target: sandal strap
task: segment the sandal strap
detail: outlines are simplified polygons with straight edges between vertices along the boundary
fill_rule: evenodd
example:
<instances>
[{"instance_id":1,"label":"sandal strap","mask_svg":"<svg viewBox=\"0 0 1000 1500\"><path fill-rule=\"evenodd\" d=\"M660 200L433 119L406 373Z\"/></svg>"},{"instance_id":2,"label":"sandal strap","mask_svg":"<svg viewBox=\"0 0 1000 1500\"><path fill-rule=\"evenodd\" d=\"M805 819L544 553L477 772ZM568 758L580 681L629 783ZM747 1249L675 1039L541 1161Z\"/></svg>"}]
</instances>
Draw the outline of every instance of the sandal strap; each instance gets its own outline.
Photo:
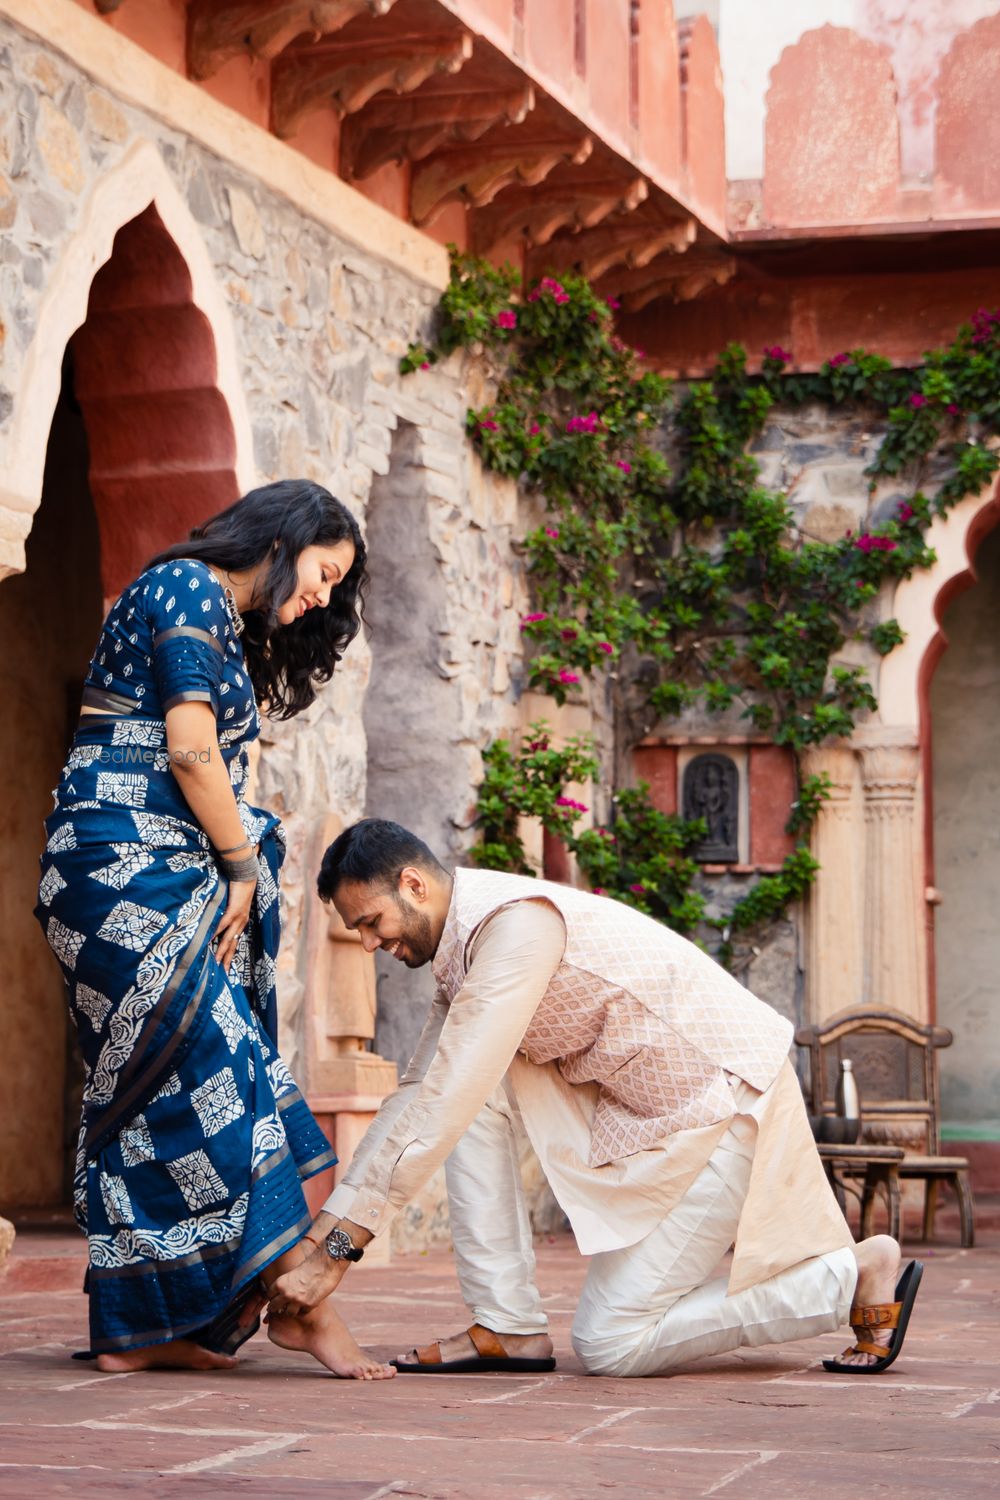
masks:
<instances>
[{"instance_id":1,"label":"sandal strap","mask_svg":"<svg viewBox=\"0 0 1000 1500\"><path fill-rule=\"evenodd\" d=\"M442 1358L440 1342L436 1342L422 1347L415 1347L412 1352L416 1355L418 1364L425 1365L442 1364Z\"/></svg>"},{"instance_id":2,"label":"sandal strap","mask_svg":"<svg viewBox=\"0 0 1000 1500\"><path fill-rule=\"evenodd\" d=\"M866 1340L859 1338L854 1346L844 1351L841 1358L856 1354L868 1354L880 1359L885 1357L891 1352L889 1345L876 1344Z\"/></svg>"},{"instance_id":3,"label":"sandal strap","mask_svg":"<svg viewBox=\"0 0 1000 1500\"><path fill-rule=\"evenodd\" d=\"M485 1357L507 1358L507 1353L496 1334L479 1324L473 1324L467 1331L469 1337L480 1356Z\"/></svg>"},{"instance_id":4,"label":"sandal strap","mask_svg":"<svg viewBox=\"0 0 1000 1500\"><path fill-rule=\"evenodd\" d=\"M894 1328L898 1325L902 1302L888 1304L876 1304L865 1306L858 1305L852 1306L849 1316L849 1323L854 1330L879 1327Z\"/></svg>"}]
</instances>

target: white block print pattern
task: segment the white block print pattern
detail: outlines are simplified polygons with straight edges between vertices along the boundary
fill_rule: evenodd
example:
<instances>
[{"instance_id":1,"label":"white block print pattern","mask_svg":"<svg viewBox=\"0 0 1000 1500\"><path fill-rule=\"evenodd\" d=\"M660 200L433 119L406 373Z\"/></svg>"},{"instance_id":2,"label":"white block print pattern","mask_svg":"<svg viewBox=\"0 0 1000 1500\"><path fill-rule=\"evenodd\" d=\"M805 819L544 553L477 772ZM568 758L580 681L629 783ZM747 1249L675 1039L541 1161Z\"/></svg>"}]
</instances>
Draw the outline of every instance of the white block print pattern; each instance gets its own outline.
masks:
<instances>
[{"instance_id":1,"label":"white block print pattern","mask_svg":"<svg viewBox=\"0 0 1000 1500\"><path fill-rule=\"evenodd\" d=\"M198 1210L223 1200L228 1192L225 1182L214 1169L210 1160L204 1151L197 1150L166 1164L169 1171L190 1209Z\"/></svg>"},{"instance_id":2,"label":"white block print pattern","mask_svg":"<svg viewBox=\"0 0 1000 1500\"><path fill-rule=\"evenodd\" d=\"M120 1228L114 1236L91 1235L89 1243L92 1264L100 1268L117 1268L150 1260L168 1261L190 1254L207 1244L218 1245L238 1241L243 1232L249 1195L244 1192L227 1211L217 1211L186 1219L163 1230L147 1228L130 1229Z\"/></svg>"},{"instance_id":3,"label":"white block print pattern","mask_svg":"<svg viewBox=\"0 0 1000 1500\"><path fill-rule=\"evenodd\" d=\"M135 806L144 807L148 787L148 780L146 776L134 773L99 772L97 778L97 800L130 807Z\"/></svg>"},{"instance_id":4,"label":"white block print pattern","mask_svg":"<svg viewBox=\"0 0 1000 1500\"><path fill-rule=\"evenodd\" d=\"M122 889L136 875L154 863L155 856L148 851L126 843L118 843L111 845L118 857L115 862L90 872L90 878L116 889Z\"/></svg>"},{"instance_id":5,"label":"white block print pattern","mask_svg":"<svg viewBox=\"0 0 1000 1500\"><path fill-rule=\"evenodd\" d=\"M231 1068L225 1067L191 1092L191 1099L206 1138L214 1136L226 1126L245 1114L245 1109Z\"/></svg>"},{"instance_id":6,"label":"white block print pattern","mask_svg":"<svg viewBox=\"0 0 1000 1500\"><path fill-rule=\"evenodd\" d=\"M59 891L66 888L66 882L55 866L51 866L39 884L39 902L46 906L50 905L53 898Z\"/></svg>"},{"instance_id":7,"label":"white block print pattern","mask_svg":"<svg viewBox=\"0 0 1000 1500\"><path fill-rule=\"evenodd\" d=\"M111 1225L128 1225L134 1222L134 1213L124 1180L121 1176L101 1172L100 1177L100 1190L108 1220Z\"/></svg>"},{"instance_id":8,"label":"white block print pattern","mask_svg":"<svg viewBox=\"0 0 1000 1500\"><path fill-rule=\"evenodd\" d=\"M144 952L149 946L153 938L168 922L164 915L138 903L123 901L117 903L101 925L97 935L110 943L137 952Z\"/></svg>"},{"instance_id":9,"label":"white block print pattern","mask_svg":"<svg viewBox=\"0 0 1000 1500\"><path fill-rule=\"evenodd\" d=\"M54 853L75 849L77 845L74 828L70 822L66 822L53 833L46 846L47 852Z\"/></svg>"},{"instance_id":10,"label":"white block print pattern","mask_svg":"<svg viewBox=\"0 0 1000 1500\"><path fill-rule=\"evenodd\" d=\"M225 1037L230 1053L235 1054L242 1040L247 1034L247 1028L238 1011L231 992L226 985L216 997L213 1003L211 1013L213 1019Z\"/></svg>"},{"instance_id":11,"label":"white block print pattern","mask_svg":"<svg viewBox=\"0 0 1000 1500\"><path fill-rule=\"evenodd\" d=\"M176 1072L170 1074L159 1090L150 1102L154 1103L164 1098L178 1094L181 1090L181 1085L180 1080Z\"/></svg>"},{"instance_id":12,"label":"white block print pattern","mask_svg":"<svg viewBox=\"0 0 1000 1500\"><path fill-rule=\"evenodd\" d=\"M276 1151L282 1148L286 1141L286 1133L276 1112L256 1120L253 1127L251 1167L255 1168Z\"/></svg>"},{"instance_id":13,"label":"white block print pattern","mask_svg":"<svg viewBox=\"0 0 1000 1500\"><path fill-rule=\"evenodd\" d=\"M100 992L82 983L77 983L75 991L75 1004L77 1009L87 1016L95 1032L100 1030L111 1009L111 1001Z\"/></svg>"},{"instance_id":14,"label":"white block print pattern","mask_svg":"<svg viewBox=\"0 0 1000 1500\"><path fill-rule=\"evenodd\" d=\"M119 1141L125 1166L131 1167L155 1159L156 1154L148 1124L144 1115L139 1113L120 1133Z\"/></svg>"},{"instance_id":15,"label":"white block print pattern","mask_svg":"<svg viewBox=\"0 0 1000 1500\"><path fill-rule=\"evenodd\" d=\"M47 939L55 954L66 967L71 970L75 969L76 960L85 940L85 934L74 931L54 917L49 920L46 930Z\"/></svg>"}]
</instances>

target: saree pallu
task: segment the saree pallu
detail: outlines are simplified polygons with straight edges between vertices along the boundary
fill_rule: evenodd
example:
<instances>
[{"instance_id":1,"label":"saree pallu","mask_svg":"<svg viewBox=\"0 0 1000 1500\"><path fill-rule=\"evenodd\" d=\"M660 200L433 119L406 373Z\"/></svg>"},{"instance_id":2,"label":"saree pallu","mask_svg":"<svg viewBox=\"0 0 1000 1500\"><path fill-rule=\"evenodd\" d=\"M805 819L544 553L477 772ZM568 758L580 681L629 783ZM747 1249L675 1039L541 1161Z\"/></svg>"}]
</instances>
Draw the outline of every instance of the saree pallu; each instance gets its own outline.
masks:
<instances>
[{"instance_id":1,"label":"saree pallu","mask_svg":"<svg viewBox=\"0 0 1000 1500\"><path fill-rule=\"evenodd\" d=\"M84 1060L85 1085L74 1194L76 1216L88 1238L91 1345L93 1352L121 1350L184 1337L229 1353L254 1332L258 1321L237 1322L259 1272L296 1242L311 1223L300 1182L337 1161L277 1050L275 979L279 930L278 876L285 848L278 820L239 799L239 768L232 774L245 834L260 845L261 874L250 918L226 976L214 954L214 935L227 903L228 887L171 771L162 721L87 716L78 731L48 820L37 916L62 967Z\"/></svg>"}]
</instances>

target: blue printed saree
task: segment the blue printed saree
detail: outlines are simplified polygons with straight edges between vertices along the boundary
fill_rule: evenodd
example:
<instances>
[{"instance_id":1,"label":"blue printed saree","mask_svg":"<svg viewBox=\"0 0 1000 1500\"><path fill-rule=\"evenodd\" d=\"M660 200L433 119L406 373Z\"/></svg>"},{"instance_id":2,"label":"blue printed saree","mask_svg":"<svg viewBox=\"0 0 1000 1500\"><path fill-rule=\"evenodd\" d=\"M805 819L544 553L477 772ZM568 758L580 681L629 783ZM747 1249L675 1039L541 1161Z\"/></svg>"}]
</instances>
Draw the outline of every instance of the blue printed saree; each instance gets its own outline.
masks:
<instances>
[{"instance_id":1,"label":"blue printed saree","mask_svg":"<svg viewBox=\"0 0 1000 1500\"><path fill-rule=\"evenodd\" d=\"M252 688L223 589L209 567L182 559L150 568L122 594L109 613L88 674L83 703L106 711L82 717L47 820L37 916L62 968L84 1060L85 1086L74 1190L75 1216L88 1237L91 1349L99 1354L185 1337L221 1352L232 1352L258 1325L239 1321L258 1273L299 1239L311 1222L300 1183L337 1160L276 1049L276 960L280 930L278 876L285 848L278 819L246 803L249 746L261 727ZM170 768L164 716L175 703L205 701L214 707L220 746L248 839L260 845L261 874L249 922L226 976L215 957L213 941L229 888Z\"/></svg>"}]
</instances>

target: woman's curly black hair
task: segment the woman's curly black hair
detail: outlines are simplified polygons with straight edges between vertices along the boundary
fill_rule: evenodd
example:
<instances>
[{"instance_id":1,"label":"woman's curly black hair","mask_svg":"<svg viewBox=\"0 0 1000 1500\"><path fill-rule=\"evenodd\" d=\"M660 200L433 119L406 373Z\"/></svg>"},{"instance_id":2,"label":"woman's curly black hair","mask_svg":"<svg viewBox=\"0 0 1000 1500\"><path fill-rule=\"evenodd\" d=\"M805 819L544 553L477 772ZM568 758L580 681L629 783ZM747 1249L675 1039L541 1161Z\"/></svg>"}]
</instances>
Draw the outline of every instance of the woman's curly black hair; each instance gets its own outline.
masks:
<instances>
[{"instance_id":1,"label":"woman's curly black hair","mask_svg":"<svg viewBox=\"0 0 1000 1500\"><path fill-rule=\"evenodd\" d=\"M367 553L356 519L348 509L322 486L307 480L284 480L255 489L192 531L188 539L157 554L146 566L187 558L210 563L230 573L247 571L272 558L252 607L244 611L245 629L241 639L257 702L270 718L286 721L312 704L318 687L330 680L337 663L362 625ZM350 538L356 551L349 571L332 591L326 608L313 608L284 627L278 623L277 612L297 588L297 560L306 547L332 545Z\"/></svg>"}]
</instances>

